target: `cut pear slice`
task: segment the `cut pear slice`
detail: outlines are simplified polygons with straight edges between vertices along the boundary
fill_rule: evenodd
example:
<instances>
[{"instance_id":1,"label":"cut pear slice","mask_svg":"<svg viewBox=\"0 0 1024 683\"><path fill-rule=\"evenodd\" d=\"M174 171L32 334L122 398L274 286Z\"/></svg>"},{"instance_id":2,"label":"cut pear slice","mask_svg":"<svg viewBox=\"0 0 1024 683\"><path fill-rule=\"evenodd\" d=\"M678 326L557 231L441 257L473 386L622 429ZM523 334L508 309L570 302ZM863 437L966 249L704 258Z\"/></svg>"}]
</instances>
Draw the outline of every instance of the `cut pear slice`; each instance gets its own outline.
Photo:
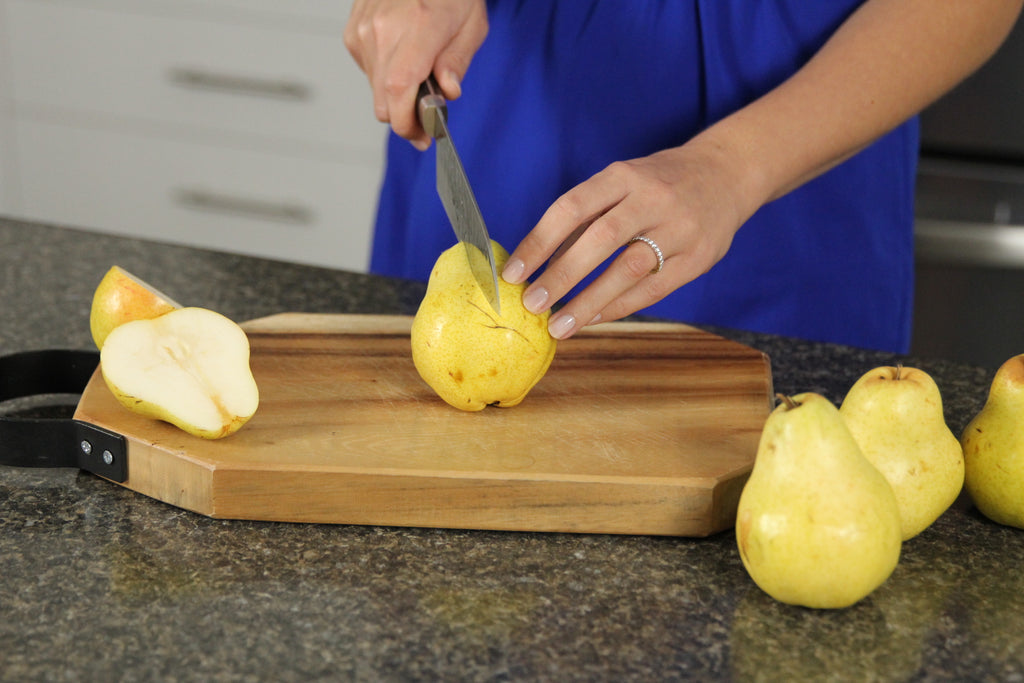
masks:
<instances>
[{"instance_id":1,"label":"cut pear slice","mask_svg":"<svg viewBox=\"0 0 1024 683\"><path fill-rule=\"evenodd\" d=\"M208 439L222 438L235 432L250 419L258 407L259 393L249 365L249 342L243 330L227 317L207 309L190 307L177 309L152 319L138 320L119 325L108 336L101 350L101 367L104 380L119 402L134 412L171 423L189 433Z\"/></svg>"},{"instance_id":2,"label":"cut pear slice","mask_svg":"<svg viewBox=\"0 0 1024 683\"><path fill-rule=\"evenodd\" d=\"M101 280L94 293L90 313L90 328L96 346L101 349L109 333L118 326L130 321L153 318L179 308L183 307L168 296L132 274L115 265L110 268Z\"/></svg>"}]
</instances>

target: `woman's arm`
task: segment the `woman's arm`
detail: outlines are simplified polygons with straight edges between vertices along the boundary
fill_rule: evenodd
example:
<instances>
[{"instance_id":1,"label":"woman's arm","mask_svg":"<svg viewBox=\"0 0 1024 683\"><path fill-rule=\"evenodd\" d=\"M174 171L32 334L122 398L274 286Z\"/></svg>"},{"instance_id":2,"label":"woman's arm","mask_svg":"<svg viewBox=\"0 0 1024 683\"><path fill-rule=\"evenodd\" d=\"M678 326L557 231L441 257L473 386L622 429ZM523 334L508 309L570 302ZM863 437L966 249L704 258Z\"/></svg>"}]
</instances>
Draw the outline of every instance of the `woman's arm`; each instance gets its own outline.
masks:
<instances>
[{"instance_id":1,"label":"woman's arm","mask_svg":"<svg viewBox=\"0 0 1024 683\"><path fill-rule=\"evenodd\" d=\"M771 92L714 125L680 147L640 159L613 164L559 198L512 254L503 277L521 283L559 249L560 253L523 295L528 309L544 311L637 234L646 234L659 245L665 258L664 269L654 276L649 271L658 263L652 249L641 243L631 245L586 289L551 317L549 328L554 336L564 338L590 322L620 318L652 304L709 269L727 252L736 231L763 204L781 196L845 160L928 105L984 63L1005 39L1020 11L1022 0L867 0L803 68Z\"/></svg>"}]
</instances>

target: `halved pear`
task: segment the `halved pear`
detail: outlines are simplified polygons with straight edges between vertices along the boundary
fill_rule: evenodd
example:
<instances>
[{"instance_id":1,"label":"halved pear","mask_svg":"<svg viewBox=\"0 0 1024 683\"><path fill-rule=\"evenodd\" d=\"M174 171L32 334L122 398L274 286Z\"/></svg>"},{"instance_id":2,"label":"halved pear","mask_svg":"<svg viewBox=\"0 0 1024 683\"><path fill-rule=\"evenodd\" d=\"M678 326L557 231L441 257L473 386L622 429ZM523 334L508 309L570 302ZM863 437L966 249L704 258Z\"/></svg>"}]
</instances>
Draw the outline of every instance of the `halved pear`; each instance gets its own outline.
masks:
<instances>
[{"instance_id":1,"label":"halved pear","mask_svg":"<svg viewBox=\"0 0 1024 683\"><path fill-rule=\"evenodd\" d=\"M191 307L174 310L155 318L128 322L118 326L108 335L101 351L101 370L105 382L120 403L130 410L149 417L166 421L196 436L211 439L222 438L235 432L250 419L258 407L259 392L249 364L250 346L244 331L227 317L207 309Z\"/></svg>"},{"instance_id":2,"label":"halved pear","mask_svg":"<svg viewBox=\"0 0 1024 683\"><path fill-rule=\"evenodd\" d=\"M130 321L153 318L183 307L168 296L132 274L115 265L108 270L98 285L94 293L90 313L90 329L96 346L101 349L109 333L118 326Z\"/></svg>"}]
</instances>

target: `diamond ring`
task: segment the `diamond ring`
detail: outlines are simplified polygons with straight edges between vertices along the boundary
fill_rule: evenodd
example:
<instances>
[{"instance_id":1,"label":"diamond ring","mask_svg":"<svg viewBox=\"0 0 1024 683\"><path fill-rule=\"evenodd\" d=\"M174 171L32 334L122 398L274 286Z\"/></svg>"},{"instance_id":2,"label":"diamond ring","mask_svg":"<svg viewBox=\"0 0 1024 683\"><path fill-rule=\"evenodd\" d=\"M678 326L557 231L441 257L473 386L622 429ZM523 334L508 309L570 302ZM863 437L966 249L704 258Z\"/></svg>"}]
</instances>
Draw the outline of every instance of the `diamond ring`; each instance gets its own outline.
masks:
<instances>
[{"instance_id":1,"label":"diamond ring","mask_svg":"<svg viewBox=\"0 0 1024 683\"><path fill-rule=\"evenodd\" d=\"M664 265L664 257L662 251L656 243L650 238L643 234L633 237L628 244L639 241L644 243L650 247L654 252L657 258L657 265L650 272L650 274L656 274L660 272Z\"/></svg>"}]
</instances>

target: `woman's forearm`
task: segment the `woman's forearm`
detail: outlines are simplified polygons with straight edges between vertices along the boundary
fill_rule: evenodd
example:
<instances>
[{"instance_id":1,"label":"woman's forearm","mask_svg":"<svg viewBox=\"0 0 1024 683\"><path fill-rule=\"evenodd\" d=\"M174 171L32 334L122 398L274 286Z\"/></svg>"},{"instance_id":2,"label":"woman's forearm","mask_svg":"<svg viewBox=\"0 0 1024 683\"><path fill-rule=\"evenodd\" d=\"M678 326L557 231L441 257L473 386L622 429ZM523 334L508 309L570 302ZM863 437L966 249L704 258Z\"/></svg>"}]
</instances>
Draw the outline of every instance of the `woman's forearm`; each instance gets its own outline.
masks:
<instances>
[{"instance_id":1,"label":"woman's forearm","mask_svg":"<svg viewBox=\"0 0 1024 683\"><path fill-rule=\"evenodd\" d=\"M813 58L791 78L755 102L708 129L696 142L710 144L745 164L751 211L761 204L781 196L850 157L933 102L984 63L1005 39L1021 9L1022 0L869 0L848 19Z\"/></svg>"}]
</instances>

